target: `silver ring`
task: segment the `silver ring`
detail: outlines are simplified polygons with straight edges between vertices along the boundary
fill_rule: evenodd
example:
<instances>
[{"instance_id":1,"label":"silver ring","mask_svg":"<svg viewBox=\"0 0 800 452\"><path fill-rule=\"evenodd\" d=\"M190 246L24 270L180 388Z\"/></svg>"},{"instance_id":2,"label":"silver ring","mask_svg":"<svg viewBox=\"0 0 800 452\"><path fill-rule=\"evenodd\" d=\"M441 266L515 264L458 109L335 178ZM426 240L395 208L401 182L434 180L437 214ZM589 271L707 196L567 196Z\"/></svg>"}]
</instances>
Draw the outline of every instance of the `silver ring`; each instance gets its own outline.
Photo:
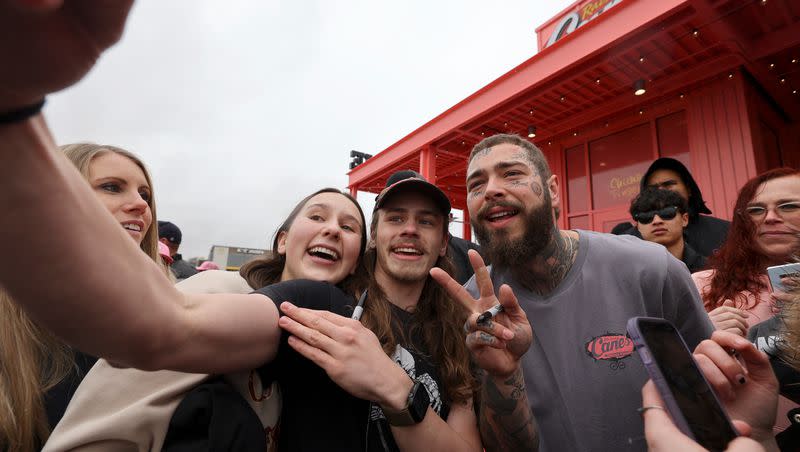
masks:
<instances>
[{"instance_id":1,"label":"silver ring","mask_svg":"<svg viewBox=\"0 0 800 452\"><path fill-rule=\"evenodd\" d=\"M469 320L466 320L463 327L465 333L470 333L469 322Z\"/></svg>"},{"instance_id":2,"label":"silver ring","mask_svg":"<svg viewBox=\"0 0 800 452\"><path fill-rule=\"evenodd\" d=\"M647 411L651 409L658 409L664 411L666 410L661 406L655 405L650 405L648 406L644 406L637 409L637 412L643 415Z\"/></svg>"}]
</instances>

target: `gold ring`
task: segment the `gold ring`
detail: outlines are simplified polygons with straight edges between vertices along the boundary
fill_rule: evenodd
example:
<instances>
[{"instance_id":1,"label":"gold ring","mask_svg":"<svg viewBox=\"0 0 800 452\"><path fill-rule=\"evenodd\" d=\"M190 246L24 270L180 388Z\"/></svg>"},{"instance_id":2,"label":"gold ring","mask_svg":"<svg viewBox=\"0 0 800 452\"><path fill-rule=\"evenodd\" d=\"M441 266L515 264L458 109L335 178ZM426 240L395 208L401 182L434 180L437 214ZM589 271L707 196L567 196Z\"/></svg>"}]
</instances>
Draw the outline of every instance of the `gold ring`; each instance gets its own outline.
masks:
<instances>
[{"instance_id":1,"label":"gold ring","mask_svg":"<svg viewBox=\"0 0 800 452\"><path fill-rule=\"evenodd\" d=\"M650 405L648 406L644 406L637 409L637 412L643 415L647 411L651 409L654 409L665 410L662 406L654 405Z\"/></svg>"}]
</instances>

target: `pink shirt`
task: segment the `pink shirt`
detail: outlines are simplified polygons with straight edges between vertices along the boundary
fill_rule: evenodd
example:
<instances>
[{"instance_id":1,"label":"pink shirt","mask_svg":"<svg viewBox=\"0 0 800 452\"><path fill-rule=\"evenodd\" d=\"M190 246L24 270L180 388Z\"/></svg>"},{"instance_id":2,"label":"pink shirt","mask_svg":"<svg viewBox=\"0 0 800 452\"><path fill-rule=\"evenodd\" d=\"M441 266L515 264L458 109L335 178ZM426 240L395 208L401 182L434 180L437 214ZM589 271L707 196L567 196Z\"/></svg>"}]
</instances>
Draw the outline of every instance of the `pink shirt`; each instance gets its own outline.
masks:
<instances>
[{"instance_id":1,"label":"pink shirt","mask_svg":"<svg viewBox=\"0 0 800 452\"><path fill-rule=\"evenodd\" d=\"M768 289L756 294L749 292L744 293L749 305L756 301L755 305L748 309L744 309L749 315L747 322L749 327L762 322L771 318L778 312L773 304L771 296L771 291ZM705 270L691 275L698 290L703 299L710 288L711 280L714 274L714 270ZM761 278L769 289L769 279L766 275L762 275Z\"/></svg>"}]
</instances>

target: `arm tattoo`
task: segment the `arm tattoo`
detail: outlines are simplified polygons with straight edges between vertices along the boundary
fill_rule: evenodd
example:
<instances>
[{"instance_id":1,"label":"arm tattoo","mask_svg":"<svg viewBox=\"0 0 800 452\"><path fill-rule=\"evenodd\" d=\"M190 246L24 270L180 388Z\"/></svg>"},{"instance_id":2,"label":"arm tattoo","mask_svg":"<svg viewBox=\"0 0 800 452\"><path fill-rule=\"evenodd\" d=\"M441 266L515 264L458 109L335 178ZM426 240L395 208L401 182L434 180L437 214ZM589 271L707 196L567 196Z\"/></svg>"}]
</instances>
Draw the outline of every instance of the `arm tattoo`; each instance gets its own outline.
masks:
<instances>
[{"instance_id":1,"label":"arm tattoo","mask_svg":"<svg viewBox=\"0 0 800 452\"><path fill-rule=\"evenodd\" d=\"M507 379L498 384L495 379L484 372L480 398L480 406L479 425L485 451L529 451L538 449L538 429L528 402L522 371L519 369Z\"/></svg>"}]
</instances>

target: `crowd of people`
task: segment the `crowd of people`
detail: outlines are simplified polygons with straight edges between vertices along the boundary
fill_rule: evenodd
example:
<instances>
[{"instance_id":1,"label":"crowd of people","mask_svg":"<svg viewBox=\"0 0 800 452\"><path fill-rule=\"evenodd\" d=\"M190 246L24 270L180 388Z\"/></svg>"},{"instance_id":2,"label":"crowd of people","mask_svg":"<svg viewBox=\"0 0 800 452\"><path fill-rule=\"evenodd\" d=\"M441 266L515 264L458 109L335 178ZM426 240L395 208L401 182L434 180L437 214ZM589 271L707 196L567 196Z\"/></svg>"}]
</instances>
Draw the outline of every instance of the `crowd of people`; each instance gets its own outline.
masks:
<instances>
[{"instance_id":1,"label":"crowd of people","mask_svg":"<svg viewBox=\"0 0 800 452\"><path fill-rule=\"evenodd\" d=\"M625 331L628 319L639 316L664 318L675 325L742 435L729 444L730 451L793 450L800 444L798 429L785 415L798 412L800 310L793 280L786 280L789 292L772 291L765 268L796 261L800 246L800 170L774 169L750 179L740 190L730 223L710 216L698 185L682 162L668 158L657 159L642 177L640 194L630 204L632 222L616 226L613 234L558 228L562 190L540 149L517 135L499 134L480 141L467 158L467 209L481 248L449 236L451 202L441 190L414 171L395 172L378 195L369 226L357 200L337 189L323 188L302 199L275 232L271 252L232 272L193 269L178 254L182 233L173 223L157 221L154 187L143 161L120 147L82 143L57 147L40 112L46 95L80 81L105 49L119 40L131 3L125 0L102 2L0 0L0 27L17 39L0 41L0 58L7 64L0 76L0 204L15 220L0 223L0 247L14 251L15 260L0 263L0 451L121 450L490 450L704 450L674 425Z\"/></svg>"}]
</instances>

